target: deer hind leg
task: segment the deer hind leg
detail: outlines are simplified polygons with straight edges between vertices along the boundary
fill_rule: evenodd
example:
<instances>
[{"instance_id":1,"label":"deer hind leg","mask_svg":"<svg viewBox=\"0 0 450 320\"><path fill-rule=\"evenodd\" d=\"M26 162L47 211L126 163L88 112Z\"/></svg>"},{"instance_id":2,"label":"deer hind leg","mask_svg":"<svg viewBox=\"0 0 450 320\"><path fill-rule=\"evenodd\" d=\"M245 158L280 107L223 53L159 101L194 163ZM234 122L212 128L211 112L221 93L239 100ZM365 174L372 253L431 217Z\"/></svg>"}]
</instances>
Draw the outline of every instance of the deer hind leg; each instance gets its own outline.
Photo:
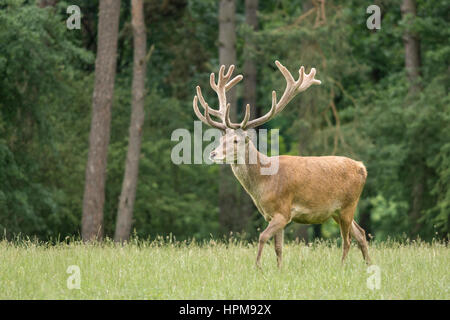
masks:
<instances>
[{"instance_id":1,"label":"deer hind leg","mask_svg":"<svg viewBox=\"0 0 450 320\"><path fill-rule=\"evenodd\" d=\"M371 264L371 261L368 252L368 245L366 239L365 231L364 231L353 219L350 234L355 238L362 253L363 257L367 264Z\"/></svg>"},{"instance_id":2,"label":"deer hind leg","mask_svg":"<svg viewBox=\"0 0 450 320\"><path fill-rule=\"evenodd\" d=\"M277 265L281 270L282 262L282 252L284 233L284 229L281 229L274 234L274 243L275 251L277 258Z\"/></svg>"},{"instance_id":3,"label":"deer hind leg","mask_svg":"<svg viewBox=\"0 0 450 320\"><path fill-rule=\"evenodd\" d=\"M350 248L350 231L351 223L346 222L348 221L342 221L341 219L340 227L341 231L341 235L343 242L343 253L341 261L342 261L343 264L348 254L348 252Z\"/></svg>"},{"instance_id":4,"label":"deer hind leg","mask_svg":"<svg viewBox=\"0 0 450 320\"><path fill-rule=\"evenodd\" d=\"M356 206L351 206L341 210L339 216L333 216L334 220L339 224L341 233L343 250L342 263L344 263L348 253L350 246L351 241L350 234L352 228L352 224L354 213Z\"/></svg>"},{"instance_id":5,"label":"deer hind leg","mask_svg":"<svg viewBox=\"0 0 450 320\"><path fill-rule=\"evenodd\" d=\"M256 262L256 267L261 268L260 260L261 258L263 248L265 243L276 233L281 230L285 227L287 223L286 218L285 218L280 214L276 214L269 223L268 227L260 234L259 240L257 257Z\"/></svg>"}]
</instances>

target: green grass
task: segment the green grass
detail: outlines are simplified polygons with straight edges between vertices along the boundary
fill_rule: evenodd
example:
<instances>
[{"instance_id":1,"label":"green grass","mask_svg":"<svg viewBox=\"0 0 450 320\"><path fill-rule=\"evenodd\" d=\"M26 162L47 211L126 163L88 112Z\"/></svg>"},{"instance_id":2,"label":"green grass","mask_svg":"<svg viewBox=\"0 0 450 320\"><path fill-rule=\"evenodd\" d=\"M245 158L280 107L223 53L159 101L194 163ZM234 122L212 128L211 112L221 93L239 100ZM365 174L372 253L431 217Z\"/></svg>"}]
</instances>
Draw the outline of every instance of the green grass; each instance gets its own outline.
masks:
<instances>
[{"instance_id":1,"label":"green grass","mask_svg":"<svg viewBox=\"0 0 450 320\"><path fill-rule=\"evenodd\" d=\"M369 290L366 283L369 274L357 247L353 244L345 265L340 264L341 250L335 242L322 242L311 245L289 243L284 246L284 265L281 271L277 270L273 245L266 245L262 259L262 272L255 268L256 245L238 242L197 244L149 242L137 242L122 246L110 242L88 245L77 242L65 244L50 245L27 241L11 243L3 240L0 244L0 299L450 299L449 286L449 274L450 256L448 247L440 242L431 244L412 242L402 245L398 243L383 243L370 246L370 254L375 265L379 266L381 273L380 290ZM67 268L71 265L79 266L81 273L81 289L67 289Z\"/></svg>"}]
</instances>

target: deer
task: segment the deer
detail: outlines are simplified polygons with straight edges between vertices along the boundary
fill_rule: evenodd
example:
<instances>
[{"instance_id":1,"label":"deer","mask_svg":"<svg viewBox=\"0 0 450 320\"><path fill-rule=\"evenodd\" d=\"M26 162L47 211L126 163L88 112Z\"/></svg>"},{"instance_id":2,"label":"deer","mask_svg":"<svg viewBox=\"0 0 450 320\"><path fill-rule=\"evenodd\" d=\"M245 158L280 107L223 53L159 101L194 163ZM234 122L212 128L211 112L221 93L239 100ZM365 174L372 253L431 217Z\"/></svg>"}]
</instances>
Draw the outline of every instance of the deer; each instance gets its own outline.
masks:
<instances>
[{"instance_id":1,"label":"deer","mask_svg":"<svg viewBox=\"0 0 450 320\"><path fill-rule=\"evenodd\" d=\"M200 86L196 87L196 94L193 100L194 114L205 124L220 130L222 134L217 147L210 154L210 159L215 163L226 163L231 165L232 172L253 201L259 212L268 223L267 229L260 233L255 266L261 269L261 256L265 243L273 237L278 269L282 267L282 252L284 237L284 228L291 222L303 224L321 224L332 218L339 226L342 239L342 265L346 259L351 243L351 236L355 239L366 263L370 264L365 231L354 220L355 211L367 177L367 170L362 162L340 156L297 156L283 155L270 157L258 151L250 138L248 131L269 121L282 111L293 98L313 85L320 85L322 81L315 79L316 69L312 67L308 75L302 65L299 70L299 77L296 81L290 72L278 61L274 61L286 82L286 86L279 102L275 90L272 93L272 106L268 113L250 121L250 104L246 105L244 117L240 123L230 122L230 103L227 103L226 92L244 78L241 74L231 79L235 65L230 65L226 73L224 64L220 67L217 83L213 72L210 76L210 87L217 93L219 105L217 109L210 107L203 97ZM273 164L277 161L277 171L273 174L262 174L261 169ZM198 101L205 112L199 112ZM238 152L239 147L244 146L244 152Z\"/></svg>"}]
</instances>

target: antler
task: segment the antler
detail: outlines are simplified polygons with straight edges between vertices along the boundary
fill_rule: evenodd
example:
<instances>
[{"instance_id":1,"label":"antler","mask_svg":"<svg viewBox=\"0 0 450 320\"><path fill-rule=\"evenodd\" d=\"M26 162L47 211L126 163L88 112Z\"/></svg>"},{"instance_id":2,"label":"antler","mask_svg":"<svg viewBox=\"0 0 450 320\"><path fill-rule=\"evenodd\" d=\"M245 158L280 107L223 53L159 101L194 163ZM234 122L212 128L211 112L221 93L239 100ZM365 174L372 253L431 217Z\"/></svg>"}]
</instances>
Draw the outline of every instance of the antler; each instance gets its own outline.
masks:
<instances>
[{"instance_id":1,"label":"antler","mask_svg":"<svg viewBox=\"0 0 450 320\"><path fill-rule=\"evenodd\" d=\"M217 94L219 102L219 110L211 109L202 96L201 88L198 86L196 87L197 95L194 96L193 105L194 111L198 118L204 123L222 130L229 128L237 129L240 125L231 124L229 120L230 104L227 104L226 96L226 92L243 79L243 75L239 75L230 80L232 74L234 70L234 65L230 66L226 74L225 73L225 66L221 65L219 72L219 78L216 85L214 72L210 74L210 85ZM198 107L198 100L204 109L205 113L202 115ZM220 119L222 122L218 122L211 119L210 114Z\"/></svg>"},{"instance_id":2,"label":"antler","mask_svg":"<svg viewBox=\"0 0 450 320\"><path fill-rule=\"evenodd\" d=\"M217 94L219 99L219 110L211 109L204 99L199 86L196 87L197 93L194 97L193 104L194 111L198 118L205 123L211 126L222 130L231 129L247 129L256 127L272 119L277 114L282 111L289 102L299 93L306 90L313 84L321 84L320 80L315 79L316 69L312 68L309 74L305 74L303 65L299 70L299 79L295 81L290 72L279 61L275 61L275 63L285 78L286 80L286 88L279 102L277 102L276 92L272 90L272 106L269 112L263 116L253 120L249 121L250 115L250 105L247 104L244 118L240 124L230 122L230 104L226 102L226 92L243 79L242 75L238 75L230 81L231 76L234 69L234 65L230 66L227 73L225 75L225 66L222 65L219 71L219 78L216 85L214 73L210 75L210 85ZM198 104L198 99L205 111L204 115L199 111ZM220 119L221 123L211 119L210 114Z\"/></svg>"}]
</instances>

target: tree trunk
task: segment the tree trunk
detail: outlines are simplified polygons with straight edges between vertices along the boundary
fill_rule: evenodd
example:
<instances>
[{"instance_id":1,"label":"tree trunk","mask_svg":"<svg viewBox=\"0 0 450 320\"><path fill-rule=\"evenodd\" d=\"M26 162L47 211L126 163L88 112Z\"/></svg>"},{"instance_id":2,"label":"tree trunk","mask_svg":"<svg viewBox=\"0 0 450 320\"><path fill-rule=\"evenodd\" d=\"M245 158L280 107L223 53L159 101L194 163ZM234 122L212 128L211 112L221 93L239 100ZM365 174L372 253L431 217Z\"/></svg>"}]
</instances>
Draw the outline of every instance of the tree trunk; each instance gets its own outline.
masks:
<instances>
[{"instance_id":1,"label":"tree trunk","mask_svg":"<svg viewBox=\"0 0 450 320\"><path fill-rule=\"evenodd\" d=\"M51 7L55 7L55 6L58 1L59 0L40 0L38 1L38 5L40 8Z\"/></svg>"},{"instance_id":2,"label":"tree trunk","mask_svg":"<svg viewBox=\"0 0 450 320\"><path fill-rule=\"evenodd\" d=\"M407 19L407 27L403 35L403 39L405 51L405 67L409 84L408 100L412 99L421 91L420 78L421 74L420 69L421 64L420 49L420 41L417 34L410 29L417 15L417 8L415 0L403 0L401 7L402 17L403 19ZM422 208L422 202L424 191L424 182L425 178L424 171L424 164L422 159L418 159L417 169L415 173L411 194L411 209L409 215L412 228L412 235L418 234L420 226L419 220Z\"/></svg>"},{"instance_id":3,"label":"tree trunk","mask_svg":"<svg viewBox=\"0 0 450 320\"><path fill-rule=\"evenodd\" d=\"M243 106L249 104L252 108L251 119L257 118L259 113L256 101L257 97L256 87L257 83L257 71L255 63L253 59L249 57L249 49L252 45L249 39L245 39L245 44L244 49L246 58L244 64L244 102ZM258 26L257 12L258 6L258 0L245 0L245 14L246 22L253 30L257 30Z\"/></svg>"},{"instance_id":4,"label":"tree trunk","mask_svg":"<svg viewBox=\"0 0 450 320\"><path fill-rule=\"evenodd\" d=\"M231 64L236 65L236 51L235 46L236 42L235 19L235 4L234 0L221 0L219 10L219 61L220 65L225 65L227 69ZM236 88L233 88L227 92L227 102L231 103L230 116L231 120L235 122L236 120Z\"/></svg>"},{"instance_id":5,"label":"tree trunk","mask_svg":"<svg viewBox=\"0 0 450 320\"><path fill-rule=\"evenodd\" d=\"M421 63L420 52L420 41L417 34L407 28L407 29L403 35L403 39L405 50L405 66L408 79L410 83L410 87L409 90L410 94L417 93L420 89L420 67ZM403 0L401 7L402 16L404 19L409 15L407 26L411 26L415 19L416 15L416 4L415 0Z\"/></svg>"},{"instance_id":6,"label":"tree trunk","mask_svg":"<svg viewBox=\"0 0 450 320\"><path fill-rule=\"evenodd\" d=\"M110 131L111 109L113 97L116 66L116 58L120 5L120 0L100 0L98 31L98 44L96 61L95 66L95 79L92 108L92 117L89 141L89 150L85 178L85 187L83 201L82 228L82 237L84 241L91 240L101 239L103 235L103 210L105 194L104 190L106 177L107 154L110 135Z\"/></svg>"},{"instance_id":7,"label":"tree trunk","mask_svg":"<svg viewBox=\"0 0 450 320\"><path fill-rule=\"evenodd\" d=\"M251 106L251 120L260 116L260 109L257 105L257 70L254 59L250 57L250 50L253 45L249 38L245 38L244 51L245 58L243 71L244 75L243 83L244 87L243 102L243 107L248 104ZM241 228L245 229L253 214L257 210L250 196L242 188L240 194L241 200L240 202L241 206L240 211L242 212L241 219L242 223ZM250 26L253 30L257 30L258 26L257 12L258 8L258 0L245 0L245 18L246 24Z\"/></svg>"},{"instance_id":8,"label":"tree trunk","mask_svg":"<svg viewBox=\"0 0 450 320\"><path fill-rule=\"evenodd\" d=\"M307 149L309 143L309 139L311 136L310 130L303 128L299 133L298 151L298 155L302 157L303 150ZM310 239L309 238L309 234L308 230L315 227L309 225L299 225L296 231L296 237L301 241L308 243ZM314 7L312 1L304 0L302 3L302 8L303 14L307 12ZM310 50L311 46L310 41L304 39L300 39L304 51ZM301 118L304 118L307 111L305 107L304 109L300 109L299 113ZM317 232L318 232L316 227L313 231L314 237L316 236ZM312 109L314 106L314 101L311 101Z\"/></svg>"},{"instance_id":9,"label":"tree trunk","mask_svg":"<svg viewBox=\"0 0 450 320\"><path fill-rule=\"evenodd\" d=\"M412 228L411 229L411 235L415 236L419 234L421 228L421 224L419 221L421 215L423 200L424 191L425 177L423 173L424 169L424 163L422 162L417 166L419 167L416 172L414 179L413 186L411 194L411 198L412 203L410 213L409 215L411 223Z\"/></svg>"},{"instance_id":10,"label":"tree trunk","mask_svg":"<svg viewBox=\"0 0 450 320\"><path fill-rule=\"evenodd\" d=\"M237 205L238 201L237 185L229 164L223 164L220 169L219 190L219 221L221 228L224 233L234 230L240 229L239 209ZM219 64L228 67L236 64L236 54L235 45L236 41L235 24L235 4L234 0L221 0L219 7ZM232 121L236 122L236 89L234 88L227 92L227 100L231 105L230 116Z\"/></svg>"},{"instance_id":11,"label":"tree trunk","mask_svg":"<svg viewBox=\"0 0 450 320\"><path fill-rule=\"evenodd\" d=\"M141 145L142 129L144 121L145 75L146 77L146 30L144 18L144 9L143 0L132 0L132 21L134 52L132 89L132 102L131 121L129 131L129 140L125 170L120 199L114 241L123 241L129 239L131 229L136 190L138 176Z\"/></svg>"}]
</instances>

